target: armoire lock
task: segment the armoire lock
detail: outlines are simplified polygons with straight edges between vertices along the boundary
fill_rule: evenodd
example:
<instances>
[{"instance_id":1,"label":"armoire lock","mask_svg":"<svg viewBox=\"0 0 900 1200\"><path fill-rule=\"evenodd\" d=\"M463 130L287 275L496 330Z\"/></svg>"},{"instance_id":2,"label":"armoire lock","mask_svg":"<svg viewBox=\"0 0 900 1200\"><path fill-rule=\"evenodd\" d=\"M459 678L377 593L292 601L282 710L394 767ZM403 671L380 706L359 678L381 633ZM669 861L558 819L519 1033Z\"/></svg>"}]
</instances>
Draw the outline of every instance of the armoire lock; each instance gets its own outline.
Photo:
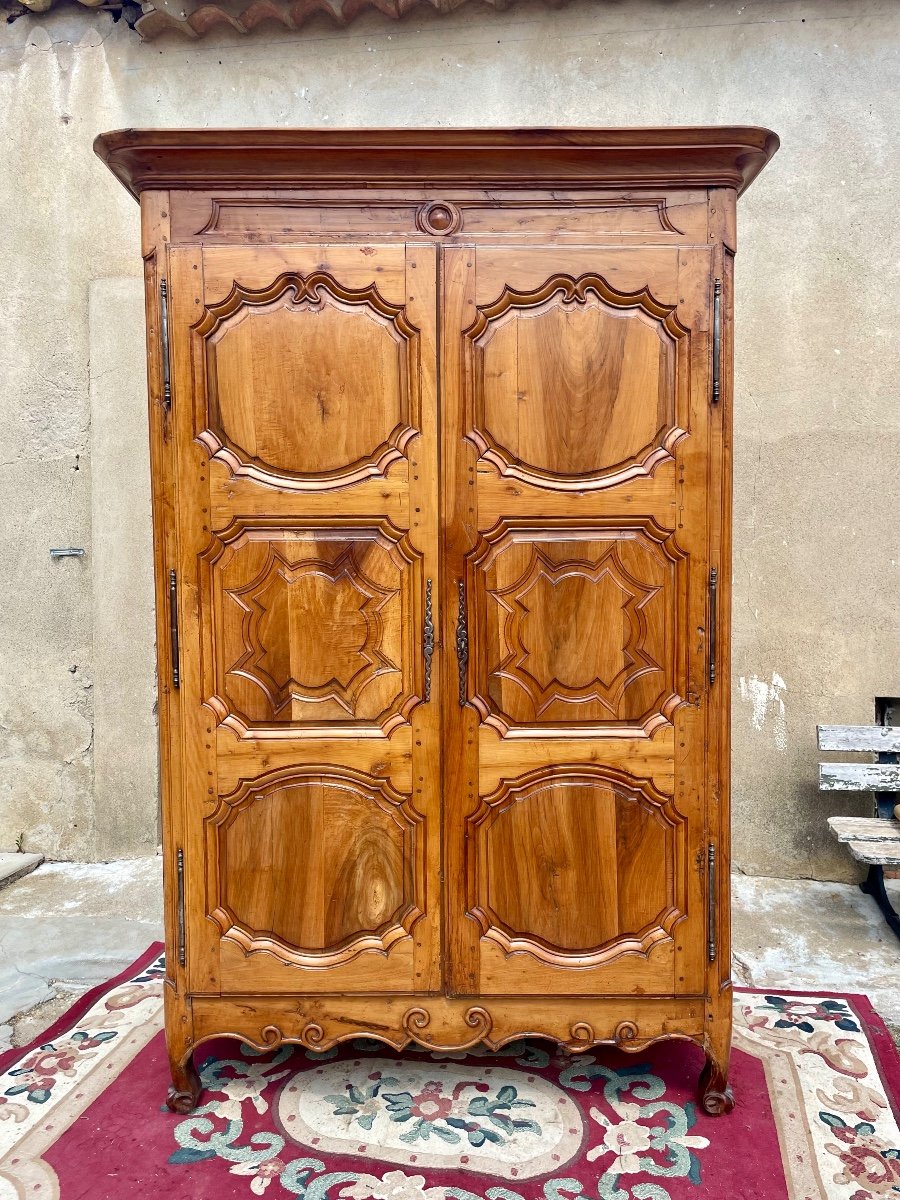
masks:
<instances>
[{"instance_id":1,"label":"armoire lock","mask_svg":"<svg viewBox=\"0 0 900 1200\"><path fill-rule=\"evenodd\" d=\"M169 1107L187 1113L201 1092L192 1052L210 1037L229 1034L261 1049L292 1041L320 1051L358 1035L449 1051L536 1035L578 1052L606 1043L635 1052L662 1038L692 1039L706 1052L699 1093L707 1113L727 1112L731 1011L729 915L729 662L733 262L736 200L779 145L774 134L757 127L623 130L125 131L99 136L95 150L140 203L146 291L165 874L167 1035L173 1080Z\"/></svg>"}]
</instances>

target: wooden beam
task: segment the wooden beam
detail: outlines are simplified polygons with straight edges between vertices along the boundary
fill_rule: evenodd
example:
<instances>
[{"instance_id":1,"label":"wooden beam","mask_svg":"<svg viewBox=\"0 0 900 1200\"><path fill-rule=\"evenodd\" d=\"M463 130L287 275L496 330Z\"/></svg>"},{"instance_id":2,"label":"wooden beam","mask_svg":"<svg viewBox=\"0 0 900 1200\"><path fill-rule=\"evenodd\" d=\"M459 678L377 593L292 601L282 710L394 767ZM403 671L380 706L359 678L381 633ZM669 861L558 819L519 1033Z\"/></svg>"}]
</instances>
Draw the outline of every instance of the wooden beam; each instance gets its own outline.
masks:
<instances>
[{"instance_id":1,"label":"wooden beam","mask_svg":"<svg viewBox=\"0 0 900 1200\"><path fill-rule=\"evenodd\" d=\"M824 763L819 766L819 786L821 791L872 791L879 792L900 791L900 764Z\"/></svg>"},{"instance_id":2,"label":"wooden beam","mask_svg":"<svg viewBox=\"0 0 900 1200\"><path fill-rule=\"evenodd\" d=\"M855 859L863 863L888 867L900 866L900 841L852 841L847 843L848 848Z\"/></svg>"},{"instance_id":3,"label":"wooden beam","mask_svg":"<svg viewBox=\"0 0 900 1200\"><path fill-rule=\"evenodd\" d=\"M900 822L876 818L865 818L836 816L828 819L828 826L839 842L860 841L895 841L900 843Z\"/></svg>"},{"instance_id":4,"label":"wooden beam","mask_svg":"<svg viewBox=\"0 0 900 1200\"><path fill-rule=\"evenodd\" d=\"M818 745L819 751L863 751L887 753L900 753L900 726L829 726L817 725Z\"/></svg>"}]
</instances>

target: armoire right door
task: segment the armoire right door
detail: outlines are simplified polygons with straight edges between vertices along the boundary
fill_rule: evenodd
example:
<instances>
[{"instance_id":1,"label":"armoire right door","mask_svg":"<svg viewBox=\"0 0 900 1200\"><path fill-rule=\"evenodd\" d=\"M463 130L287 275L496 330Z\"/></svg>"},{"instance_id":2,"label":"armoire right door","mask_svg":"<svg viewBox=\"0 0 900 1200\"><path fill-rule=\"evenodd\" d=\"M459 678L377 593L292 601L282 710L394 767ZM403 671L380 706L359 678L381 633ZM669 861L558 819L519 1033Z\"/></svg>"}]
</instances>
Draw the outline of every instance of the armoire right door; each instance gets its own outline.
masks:
<instances>
[{"instance_id":1,"label":"armoire right door","mask_svg":"<svg viewBox=\"0 0 900 1200\"><path fill-rule=\"evenodd\" d=\"M451 994L697 994L706 990L706 730L710 709L709 496L719 484L709 447L712 257L705 247L462 246L443 248L441 359L444 644L456 651L455 670L446 673L443 811L446 944L444 985Z\"/></svg>"}]
</instances>

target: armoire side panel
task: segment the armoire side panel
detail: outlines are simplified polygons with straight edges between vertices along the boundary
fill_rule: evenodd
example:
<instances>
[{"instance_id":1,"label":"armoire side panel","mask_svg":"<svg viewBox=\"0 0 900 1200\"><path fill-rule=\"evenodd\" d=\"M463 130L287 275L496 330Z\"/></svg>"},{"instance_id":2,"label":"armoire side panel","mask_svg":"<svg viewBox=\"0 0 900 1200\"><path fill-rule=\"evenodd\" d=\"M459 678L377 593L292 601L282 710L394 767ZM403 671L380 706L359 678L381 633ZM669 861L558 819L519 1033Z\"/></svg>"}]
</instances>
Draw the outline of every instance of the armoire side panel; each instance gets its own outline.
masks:
<instances>
[{"instance_id":1,"label":"armoire side panel","mask_svg":"<svg viewBox=\"0 0 900 1200\"><path fill-rule=\"evenodd\" d=\"M152 491L153 561L156 628L156 665L163 864L166 977L179 992L187 991L184 964L180 959L177 933L182 905L179 887L178 850L183 841L182 830L179 691L173 686L171 630L169 607L169 568L176 556L174 501L174 468L170 408L166 393L163 338L163 303L160 286L167 273L166 247L170 234L171 205L169 192L155 190L144 193L141 206L141 245L144 263L147 359L149 450Z\"/></svg>"}]
</instances>

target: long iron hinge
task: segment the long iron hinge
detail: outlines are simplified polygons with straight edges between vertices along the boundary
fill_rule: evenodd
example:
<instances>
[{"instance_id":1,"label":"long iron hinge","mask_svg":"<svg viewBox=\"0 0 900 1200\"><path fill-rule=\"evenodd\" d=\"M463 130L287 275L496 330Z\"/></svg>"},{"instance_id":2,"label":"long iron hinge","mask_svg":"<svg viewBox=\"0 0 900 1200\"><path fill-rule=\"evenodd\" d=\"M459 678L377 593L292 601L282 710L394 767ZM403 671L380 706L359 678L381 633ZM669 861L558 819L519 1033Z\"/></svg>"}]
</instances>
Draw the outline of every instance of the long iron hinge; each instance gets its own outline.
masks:
<instances>
[{"instance_id":1,"label":"long iron hinge","mask_svg":"<svg viewBox=\"0 0 900 1200\"><path fill-rule=\"evenodd\" d=\"M171 392L170 359L168 320L168 297L167 280L163 277L159 282L161 343L162 361L162 376L163 404L167 411L171 409Z\"/></svg>"},{"instance_id":2,"label":"long iron hinge","mask_svg":"<svg viewBox=\"0 0 900 1200\"><path fill-rule=\"evenodd\" d=\"M175 569L170 569L169 574L170 639L172 662L172 678L173 688L180 688L179 628L178 619L177 578Z\"/></svg>"},{"instance_id":3,"label":"long iron hinge","mask_svg":"<svg viewBox=\"0 0 900 1200\"><path fill-rule=\"evenodd\" d=\"M177 954L179 965L183 967L186 961L185 942L185 914L184 891L184 854L182 849L178 847L176 855L177 885Z\"/></svg>"},{"instance_id":4,"label":"long iron hinge","mask_svg":"<svg viewBox=\"0 0 900 1200\"><path fill-rule=\"evenodd\" d=\"M456 645L458 661L458 693L460 706L465 707L467 703L467 665L469 656L466 598L466 590L464 581L458 581L458 617L456 629Z\"/></svg>"},{"instance_id":5,"label":"long iron hinge","mask_svg":"<svg viewBox=\"0 0 900 1200\"><path fill-rule=\"evenodd\" d=\"M716 849L714 843L710 842L707 848L708 893L707 898L708 943L707 947L709 962L715 962L717 955L717 920L716 869Z\"/></svg>"},{"instance_id":6,"label":"long iron hinge","mask_svg":"<svg viewBox=\"0 0 900 1200\"><path fill-rule=\"evenodd\" d=\"M721 306L722 284L721 279L716 278L714 285L713 314L713 353L712 376L712 391L711 398L713 404L717 404L720 398L721 378Z\"/></svg>"},{"instance_id":7,"label":"long iron hinge","mask_svg":"<svg viewBox=\"0 0 900 1200\"><path fill-rule=\"evenodd\" d=\"M714 684L716 680L717 632L717 600L718 572L717 567L711 567L709 574L709 603L708 676L710 684Z\"/></svg>"},{"instance_id":8,"label":"long iron hinge","mask_svg":"<svg viewBox=\"0 0 900 1200\"><path fill-rule=\"evenodd\" d=\"M424 702L430 701L431 697L432 663L435 645L435 630L433 621L432 598L432 579L428 578L426 582L425 599L425 611L423 629L424 686Z\"/></svg>"}]
</instances>

